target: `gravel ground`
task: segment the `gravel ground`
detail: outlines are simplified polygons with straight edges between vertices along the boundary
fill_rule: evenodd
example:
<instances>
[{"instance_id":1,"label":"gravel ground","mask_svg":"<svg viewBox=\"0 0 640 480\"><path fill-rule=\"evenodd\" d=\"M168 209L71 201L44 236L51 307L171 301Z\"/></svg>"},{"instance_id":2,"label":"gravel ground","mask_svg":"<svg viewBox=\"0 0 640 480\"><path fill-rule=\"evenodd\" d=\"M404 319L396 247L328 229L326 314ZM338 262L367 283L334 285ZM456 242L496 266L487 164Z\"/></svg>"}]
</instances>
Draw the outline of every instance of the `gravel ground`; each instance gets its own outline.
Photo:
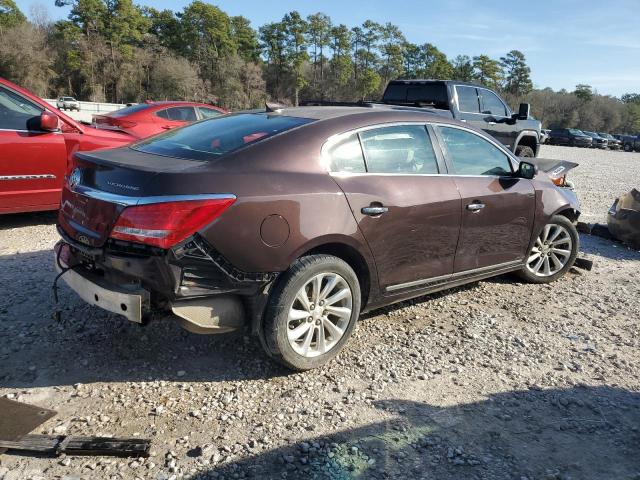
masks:
<instances>
[{"instance_id":1,"label":"gravel ground","mask_svg":"<svg viewBox=\"0 0 640 480\"><path fill-rule=\"evenodd\" d=\"M105 457L37 458L13 455L0 456L0 480L35 479L310 478L541 479L640 479L640 363L638 325L640 314L640 253L598 237L581 236L583 255L596 263L592 272L574 270L552 285L526 285L507 275L374 312L362 319L345 352L323 369L294 375L268 362L255 339L241 336L200 337L164 321L142 328L83 304L66 287L62 289L63 323L53 320L50 286L54 275L51 250L56 238L53 214L5 216L0 219L0 281L4 294L0 299L0 395L57 410L59 414L35 432L150 437L154 448L149 459L117 459ZM584 206L586 222L603 221L614 196L640 184L640 155L545 146L541 156L580 160L581 165L572 175Z\"/></svg>"}]
</instances>

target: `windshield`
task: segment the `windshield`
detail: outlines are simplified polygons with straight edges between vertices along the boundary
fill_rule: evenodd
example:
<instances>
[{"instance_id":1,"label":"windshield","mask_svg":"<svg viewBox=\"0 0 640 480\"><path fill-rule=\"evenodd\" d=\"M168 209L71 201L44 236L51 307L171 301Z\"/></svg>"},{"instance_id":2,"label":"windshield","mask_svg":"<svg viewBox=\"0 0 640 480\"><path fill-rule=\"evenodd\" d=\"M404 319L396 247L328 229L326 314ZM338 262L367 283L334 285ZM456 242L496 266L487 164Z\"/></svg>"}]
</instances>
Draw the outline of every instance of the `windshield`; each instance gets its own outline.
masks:
<instances>
[{"instance_id":1,"label":"windshield","mask_svg":"<svg viewBox=\"0 0 640 480\"><path fill-rule=\"evenodd\" d=\"M576 135L585 135L581 130L573 129L568 129L571 134Z\"/></svg>"},{"instance_id":2,"label":"windshield","mask_svg":"<svg viewBox=\"0 0 640 480\"><path fill-rule=\"evenodd\" d=\"M76 100L72 97L63 97L63 101L74 101Z\"/></svg>"},{"instance_id":3,"label":"windshield","mask_svg":"<svg viewBox=\"0 0 640 480\"><path fill-rule=\"evenodd\" d=\"M264 112L258 113L248 113L224 116L200 121L139 143L131 147L136 150L143 152L178 158L196 160L214 160L228 153L241 148L246 145L308 123L312 121L311 119L268 114Z\"/></svg>"}]
</instances>

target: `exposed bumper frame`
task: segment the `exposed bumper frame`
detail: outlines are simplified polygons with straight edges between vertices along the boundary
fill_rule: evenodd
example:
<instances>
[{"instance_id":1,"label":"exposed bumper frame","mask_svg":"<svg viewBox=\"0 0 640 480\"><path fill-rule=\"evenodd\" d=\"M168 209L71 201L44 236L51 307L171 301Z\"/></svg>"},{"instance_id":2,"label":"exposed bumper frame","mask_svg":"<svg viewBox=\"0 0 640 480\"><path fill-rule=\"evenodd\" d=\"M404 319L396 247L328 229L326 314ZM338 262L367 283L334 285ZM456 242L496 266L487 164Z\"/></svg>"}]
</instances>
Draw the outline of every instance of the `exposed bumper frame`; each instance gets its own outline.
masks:
<instances>
[{"instance_id":1,"label":"exposed bumper frame","mask_svg":"<svg viewBox=\"0 0 640 480\"><path fill-rule=\"evenodd\" d=\"M142 288L125 289L108 283L96 278L90 278L70 268L60 278L87 303L97 306L110 312L124 316L129 320L138 323L142 323L143 314L149 309L150 301L150 293ZM60 267L69 268L63 260L59 259L60 265L55 261L56 271L63 272Z\"/></svg>"}]
</instances>

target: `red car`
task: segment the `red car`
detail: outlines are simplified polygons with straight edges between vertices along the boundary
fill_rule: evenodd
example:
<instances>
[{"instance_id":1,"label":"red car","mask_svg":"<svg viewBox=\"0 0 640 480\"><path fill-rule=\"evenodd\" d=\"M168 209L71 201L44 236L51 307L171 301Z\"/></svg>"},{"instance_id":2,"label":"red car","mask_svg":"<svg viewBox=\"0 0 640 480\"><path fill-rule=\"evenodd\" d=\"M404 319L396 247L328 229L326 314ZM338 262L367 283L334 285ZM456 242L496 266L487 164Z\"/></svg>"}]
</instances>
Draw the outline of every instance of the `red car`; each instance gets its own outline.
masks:
<instances>
[{"instance_id":1,"label":"red car","mask_svg":"<svg viewBox=\"0 0 640 480\"><path fill-rule=\"evenodd\" d=\"M163 131L182 126L195 121L219 116L229 112L221 108L205 104L180 101L169 101L153 102L149 101L144 103L134 105L103 115L93 115L93 122L96 127L106 129L121 130L131 134L138 138L145 138Z\"/></svg>"},{"instance_id":2,"label":"red car","mask_svg":"<svg viewBox=\"0 0 640 480\"><path fill-rule=\"evenodd\" d=\"M68 160L75 152L122 146L132 142L136 138L126 133L100 130L77 122L28 91L0 77L0 214L49 210L55 210L59 206L63 182L67 170Z\"/></svg>"}]
</instances>

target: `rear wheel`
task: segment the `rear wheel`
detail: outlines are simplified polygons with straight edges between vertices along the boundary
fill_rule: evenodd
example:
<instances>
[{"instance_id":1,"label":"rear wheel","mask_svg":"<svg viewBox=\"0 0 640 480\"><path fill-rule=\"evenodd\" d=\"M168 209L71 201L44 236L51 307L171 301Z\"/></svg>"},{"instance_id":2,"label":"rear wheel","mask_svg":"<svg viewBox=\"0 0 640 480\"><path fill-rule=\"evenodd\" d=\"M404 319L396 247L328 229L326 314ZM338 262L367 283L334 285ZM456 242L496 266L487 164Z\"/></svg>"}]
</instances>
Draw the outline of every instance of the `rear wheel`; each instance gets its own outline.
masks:
<instances>
[{"instance_id":1,"label":"rear wheel","mask_svg":"<svg viewBox=\"0 0 640 480\"><path fill-rule=\"evenodd\" d=\"M534 152L532 148L528 146L517 146L515 152L517 156L522 157L528 158L532 158L535 156Z\"/></svg>"},{"instance_id":2,"label":"rear wheel","mask_svg":"<svg viewBox=\"0 0 640 480\"><path fill-rule=\"evenodd\" d=\"M288 271L283 274L271 294L261 334L264 346L270 356L287 367L296 370L306 370L319 367L333 358L341 351L351 334L359 315L361 302L359 282L355 273L347 263L336 257L328 255L311 255L297 260Z\"/></svg>"},{"instance_id":3,"label":"rear wheel","mask_svg":"<svg viewBox=\"0 0 640 480\"><path fill-rule=\"evenodd\" d=\"M519 273L520 277L532 283L549 283L563 276L575 261L579 247L579 235L573 223L564 216L555 215L541 231L528 255L525 266Z\"/></svg>"}]
</instances>

